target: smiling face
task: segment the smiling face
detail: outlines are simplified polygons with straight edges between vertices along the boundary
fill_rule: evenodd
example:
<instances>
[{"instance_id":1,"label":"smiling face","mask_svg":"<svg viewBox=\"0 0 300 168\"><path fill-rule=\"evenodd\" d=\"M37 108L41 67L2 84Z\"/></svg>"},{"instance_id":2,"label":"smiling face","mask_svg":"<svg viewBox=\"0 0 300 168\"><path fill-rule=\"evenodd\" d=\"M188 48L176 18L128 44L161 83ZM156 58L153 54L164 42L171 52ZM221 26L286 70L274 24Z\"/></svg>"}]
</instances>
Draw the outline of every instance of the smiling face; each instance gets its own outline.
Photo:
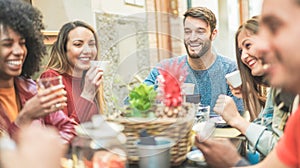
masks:
<instances>
[{"instance_id":1,"label":"smiling face","mask_svg":"<svg viewBox=\"0 0 300 168\"><path fill-rule=\"evenodd\" d=\"M95 59L97 54L96 40L95 39L94 35L89 29L82 27L76 27L76 28L70 31L68 36L67 47L67 56L68 60L73 67L75 66L77 70L78 69L84 71L82 70L87 70L90 66L90 61Z\"/></svg>"},{"instance_id":2,"label":"smiling face","mask_svg":"<svg viewBox=\"0 0 300 168\"><path fill-rule=\"evenodd\" d=\"M0 78L3 79L10 79L12 78L20 75L22 71L22 66L25 60L27 53L27 49L25 45L25 39L22 37L17 33L8 27L9 28L5 29L0 25L0 43L1 47L0 60Z\"/></svg>"},{"instance_id":3,"label":"smiling face","mask_svg":"<svg viewBox=\"0 0 300 168\"><path fill-rule=\"evenodd\" d=\"M188 16L185 21L184 26L184 43L187 51L190 58L195 59L199 58L206 54L211 48L211 44L216 35L216 30L214 30L211 34L211 30L209 25L204 21L198 18L195 18Z\"/></svg>"},{"instance_id":4,"label":"smiling face","mask_svg":"<svg viewBox=\"0 0 300 168\"><path fill-rule=\"evenodd\" d=\"M254 76L260 76L264 75L264 71L262 61L259 59L258 58L257 53L255 47L253 47L255 42L255 36L257 35L252 34L245 29L241 31L238 36L238 45L240 53L241 61L251 70L251 74Z\"/></svg>"},{"instance_id":5,"label":"smiling face","mask_svg":"<svg viewBox=\"0 0 300 168\"><path fill-rule=\"evenodd\" d=\"M265 0L263 6L262 10L261 29L259 34L261 39L260 42L259 47L261 55L264 60L266 64L266 72L268 79L273 86L279 87L283 87L290 90L300 93L300 89L299 85L300 81L300 49L299 45L300 41L300 30L298 26L300 23L300 19L296 19L300 17L300 5L294 0Z\"/></svg>"}]
</instances>

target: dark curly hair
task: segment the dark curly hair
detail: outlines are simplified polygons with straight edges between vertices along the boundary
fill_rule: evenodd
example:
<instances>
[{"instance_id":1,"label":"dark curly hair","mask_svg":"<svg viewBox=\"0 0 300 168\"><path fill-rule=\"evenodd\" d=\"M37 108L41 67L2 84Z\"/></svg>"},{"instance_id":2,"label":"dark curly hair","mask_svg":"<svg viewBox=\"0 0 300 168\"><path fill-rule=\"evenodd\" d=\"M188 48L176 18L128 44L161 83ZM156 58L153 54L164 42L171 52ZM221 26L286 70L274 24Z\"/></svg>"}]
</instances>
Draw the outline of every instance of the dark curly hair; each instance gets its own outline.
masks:
<instances>
[{"instance_id":1,"label":"dark curly hair","mask_svg":"<svg viewBox=\"0 0 300 168\"><path fill-rule=\"evenodd\" d=\"M39 70L40 64L42 58L46 53L46 48L43 41L44 37L41 31L44 27L42 20L42 16L41 12L30 4L26 2L19 0L0 0L0 27L2 27L0 30L5 32L9 28L20 34L26 41L26 45L28 52L25 62L24 62L21 75L27 77L29 77Z\"/></svg>"}]
</instances>

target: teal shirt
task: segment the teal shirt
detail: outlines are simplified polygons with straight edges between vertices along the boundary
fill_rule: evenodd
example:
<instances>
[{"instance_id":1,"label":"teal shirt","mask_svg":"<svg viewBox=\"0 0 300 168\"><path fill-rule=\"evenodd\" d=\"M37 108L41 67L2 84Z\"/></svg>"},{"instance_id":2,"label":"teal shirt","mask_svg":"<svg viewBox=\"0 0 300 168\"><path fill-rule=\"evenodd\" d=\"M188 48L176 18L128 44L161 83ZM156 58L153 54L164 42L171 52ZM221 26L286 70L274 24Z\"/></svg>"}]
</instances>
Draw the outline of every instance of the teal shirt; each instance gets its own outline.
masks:
<instances>
[{"instance_id":1,"label":"teal shirt","mask_svg":"<svg viewBox=\"0 0 300 168\"><path fill-rule=\"evenodd\" d=\"M219 95L224 94L229 96L233 98L238 108L239 112L243 113L244 109L242 99L237 98L233 96L226 81L225 75L238 69L237 68L236 63L232 60L228 58L223 56L217 55L215 62L206 70L199 70L197 71L192 69L188 63L187 59L187 55L176 57L164 60L155 67L151 71L147 78L145 79L144 83L155 86L155 90L158 87L156 79L159 73L157 68L161 67L165 63L173 62L177 60L179 62L184 61L184 65L188 71L188 75L184 83L194 83L195 85L194 94L200 94L200 100L201 104L207 105L211 105L211 111L210 116L216 116L217 114L213 112L213 108Z\"/></svg>"}]
</instances>

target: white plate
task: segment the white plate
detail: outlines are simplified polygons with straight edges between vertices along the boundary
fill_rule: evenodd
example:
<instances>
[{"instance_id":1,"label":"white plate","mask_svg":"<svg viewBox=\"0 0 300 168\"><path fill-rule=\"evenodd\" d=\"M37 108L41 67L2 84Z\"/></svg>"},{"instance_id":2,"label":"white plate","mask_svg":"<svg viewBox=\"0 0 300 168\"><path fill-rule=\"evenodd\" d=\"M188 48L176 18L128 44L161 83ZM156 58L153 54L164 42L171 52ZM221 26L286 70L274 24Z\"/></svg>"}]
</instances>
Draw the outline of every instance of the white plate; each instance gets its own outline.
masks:
<instances>
[{"instance_id":1,"label":"white plate","mask_svg":"<svg viewBox=\"0 0 300 168\"><path fill-rule=\"evenodd\" d=\"M112 122L108 122L106 121L104 122L110 126L110 127L116 131L120 132L124 130L124 126L120 124ZM93 123L91 122L86 122L79 125L85 129L97 129L97 127L94 127Z\"/></svg>"},{"instance_id":2,"label":"white plate","mask_svg":"<svg viewBox=\"0 0 300 168\"><path fill-rule=\"evenodd\" d=\"M203 153L199 150L194 150L192 151L187 154L187 158L192 161L198 164L199 165L206 165L206 163Z\"/></svg>"},{"instance_id":3,"label":"white plate","mask_svg":"<svg viewBox=\"0 0 300 168\"><path fill-rule=\"evenodd\" d=\"M107 138L116 136L121 132L124 130L124 126L120 124L112 122L104 122L98 127L94 127L93 123L91 122L86 122L74 127L78 135L83 136L98 138Z\"/></svg>"}]
</instances>

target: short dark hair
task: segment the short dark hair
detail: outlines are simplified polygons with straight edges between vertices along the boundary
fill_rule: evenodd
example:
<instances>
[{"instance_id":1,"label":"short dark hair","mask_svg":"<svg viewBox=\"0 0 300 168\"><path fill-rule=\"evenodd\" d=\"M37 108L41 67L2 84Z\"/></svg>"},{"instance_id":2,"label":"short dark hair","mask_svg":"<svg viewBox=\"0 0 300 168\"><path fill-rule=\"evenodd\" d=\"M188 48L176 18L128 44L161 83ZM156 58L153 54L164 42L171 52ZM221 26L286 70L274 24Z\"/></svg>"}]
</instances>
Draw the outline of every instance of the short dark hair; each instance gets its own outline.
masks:
<instances>
[{"instance_id":1,"label":"short dark hair","mask_svg":"<svg viewBox=\"0 0 300 168\"><path fill-rule=\"evenodd\" d=\"M1 28L0 31L5 31L9 28L18 33L25 38L27 51L28 51L25 62L24 62L21 75L29 77L39 70L40 64L42 58L46 53L46 48L44 44L44 37L41 31L44 27L42 20L42 15L39 10L35 8L30 4L26 2L19 0L0 0L0 24Z\"/></svg>"},{"instance_id":2,"label":"short dark hair","mask_svg":"<svg viewBox=\"0 0 300 168\"><path fill-rule=\"evenodd\" d=\"M184 17L184 18L183 22L185 23L186 18L189 16L194 18L198 18L204 21L210 26L211 30L212 33L215 28L216 28L216 23L217 23L215 15L211 10L205 7L193 7L195 8L191 8L185 12Z\"/></svg>"}]
</instances>

